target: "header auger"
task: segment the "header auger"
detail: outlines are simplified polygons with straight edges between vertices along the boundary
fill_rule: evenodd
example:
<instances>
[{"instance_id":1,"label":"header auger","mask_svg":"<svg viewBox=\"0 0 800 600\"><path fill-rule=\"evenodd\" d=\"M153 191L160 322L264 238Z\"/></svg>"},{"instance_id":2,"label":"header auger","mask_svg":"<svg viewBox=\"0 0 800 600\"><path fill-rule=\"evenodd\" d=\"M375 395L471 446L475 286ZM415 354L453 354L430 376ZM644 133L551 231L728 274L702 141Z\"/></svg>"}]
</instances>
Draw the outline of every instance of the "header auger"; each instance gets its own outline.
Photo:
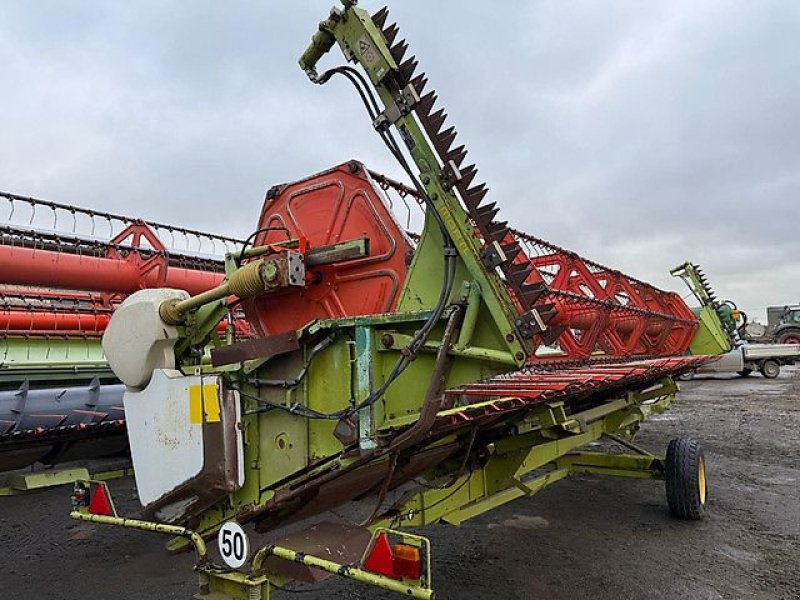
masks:
<instances>
[{"instance_id":1,"label":"header auger","mask_svg":"<svg viewBox=\"0 0 800 600\"><path fill-rule=\"evenodd\" d=\"M142 290L129 297L113 315L102 342L110 363L127 387L124 400L138 491L147 521L133 521L90 510L93 494L106 494L103 486L76 487L74 518L174 533L173 550L193 543L201 556L201 598L268 598L274 585L298 577L298 563L419 598L431 598L428 543L401 530L441 522L457 524L579 471L666 480L668 502L675 516L699 519L706 503L703 454L695 442L674 439L666 457L652 454L632 442L642 420L666 410L677 389L671 377L711 359L706 356L683 356L699 324L680 298L511 228L496 218L498 210L456 138L417 64L383 9L373 17L347 0L323 22L299 63L314 83L322 84L339 75L357 87L374 127L412 184L401 192L416 196L426 212L420 237L408 236L394 216L381 189L399 187L354 160L300 181L274 187L267 193L258 228L246 245L225 255L225 281L213 291L194 295L175 289ZM252 523L265 532L351 501L368 499L369 511L361 527L350 528L341 561L321 560L307 544L311 531L255 552L250 573L216 568L206 558L202 541L219 533L220 552L228 565L240 566L239 524ZM212 334L238 305L258 336L238 342ZM335 44L361 69L343 65L320 73L317 64ZM626 449L625 454L580 450L601 439Z\"/></svg>"}]
</instances>

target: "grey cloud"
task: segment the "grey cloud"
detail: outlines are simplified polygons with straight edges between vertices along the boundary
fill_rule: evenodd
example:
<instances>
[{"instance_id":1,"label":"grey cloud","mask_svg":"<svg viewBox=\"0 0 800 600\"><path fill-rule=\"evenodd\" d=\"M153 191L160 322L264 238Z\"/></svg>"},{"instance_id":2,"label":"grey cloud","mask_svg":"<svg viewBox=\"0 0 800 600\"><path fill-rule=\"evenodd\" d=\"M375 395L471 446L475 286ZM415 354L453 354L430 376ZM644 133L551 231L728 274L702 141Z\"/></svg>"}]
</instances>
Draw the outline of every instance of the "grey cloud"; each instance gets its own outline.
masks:
<instances>
[{"instance_id":1,"label":"grey cloud","mask_svg":"<svg viewBox=\"0 0 800 600\"><path fill-rule=\"evenodd\" d=\"M791 2L472 2L394 2L392 10L503 210L503 215L519 227L658 284L680 289L665 271L688 257L704 264L720 294L756 313L766 304L800 300L800 109L799 4ZM370 129L356 95L341 81L320 88L307 82L295 61L332 2L307 2L5 2L0 13L0 131L0 188L243 236L253 229L265 188L355 157L395 175L399 173Z\"/></svg>"}]
</instances>

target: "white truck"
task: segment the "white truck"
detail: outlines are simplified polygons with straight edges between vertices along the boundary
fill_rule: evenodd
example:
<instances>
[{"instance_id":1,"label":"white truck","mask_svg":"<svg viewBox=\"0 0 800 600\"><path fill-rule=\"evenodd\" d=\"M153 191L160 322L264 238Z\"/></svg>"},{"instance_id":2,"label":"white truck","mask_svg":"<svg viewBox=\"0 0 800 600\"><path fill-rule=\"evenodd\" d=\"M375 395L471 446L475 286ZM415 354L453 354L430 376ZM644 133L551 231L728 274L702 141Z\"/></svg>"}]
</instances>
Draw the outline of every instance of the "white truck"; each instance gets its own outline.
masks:
<instances>
[{"instance_id":1,"label":"white truck","mask_svg":"<svg viewBox=\"0 0 800 600\"><path fill-rule=\"evenodd\" d=\"M671 274L680 278L684 281L700 304L699 308L693 309L700 319L710 326L710 320L716 323L711 329L713 339L693 340L690 352L701 354L722 352L719 360L705 364L696 370L697 373L737 373L745 378L757 370L766 378L772 379L778 377L782 366L800 361L800 343L767 344L759 343L749 343L740 336L737 322L740 318L740 314L733 303L728 301L719 302L701 269L698 265L688 262L671 270ZM681 379L691 379L694 373L690 372L683 375Z\"/></svg>"},{"instance_id":2,"label":"white truck","mask_svg":"<svg viewBox=\"0 0 800 600\"><path fill-rule=\"evenodd\" d=\"M720 359L704 365L697 369L694 373L737 373L744 377L748 376L756 370L766 378L772 379L778 377L782 365L793 364L800 359L800 345L794 344L744 344L722 355ZM690 379L694 374L690 372L685 376L680 377L685 380Z\"/></svg>"}]
</instances>

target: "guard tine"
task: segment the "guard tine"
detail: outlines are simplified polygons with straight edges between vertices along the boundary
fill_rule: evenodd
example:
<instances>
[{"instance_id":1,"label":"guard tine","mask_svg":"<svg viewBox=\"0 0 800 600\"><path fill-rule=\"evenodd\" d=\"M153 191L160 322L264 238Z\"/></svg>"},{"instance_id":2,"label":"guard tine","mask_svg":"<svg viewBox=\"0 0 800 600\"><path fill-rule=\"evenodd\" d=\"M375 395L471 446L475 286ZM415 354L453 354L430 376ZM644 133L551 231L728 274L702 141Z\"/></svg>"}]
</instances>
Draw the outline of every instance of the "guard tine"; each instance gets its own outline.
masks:
<instances>
[{"instance_id":1,"label":"guard tine","mask_svg":"<svg viewBox=\"0 0 800 600\"><path fill-rule=\"evenodd\" d=\"M396 23L393 23L385 29L382 32L386 41L387 45L391 46L399 31L399 29Z\"/></svg>"},{"instance_id":2,"label":"guard tine","mask_svg":"<svg viewBox=\"0 0 800 600\"><path fill-rule=\"evenodd\" d=\"M477 173L477 169L475 164L472 164L460 170L461 171L462 178L460 182L462 190L468 190Z\"/></svg>"},{"instance_id":3,"label":"guard tine","mask_svg":"<svg viewBox=\"0 0 800 600\"><path fill-rule=\"evenodd\" d=\"M382 29L387 19L389 13L388 6L385 6L382 8L372 16L372 20L378 29Z\"/></svg>"},{"instance_id":4,"label":"guard tine","mask_svg":"<svg viewBox=\"0 0 800 600\"><path fill-rule=\"evenodd\" d=\"M456 129L452 126L447 129L441 132L438 137L438 141L440 146L440 150L442 154L446 154L449 150L457 135Z\"/></svg>"},{"instance_id":5,"label":"guard tine","mask_svg":"<svg viewBox=\"0 0 800 600\"><path fill-rule=\"evenodd\" d=\"M545 331L540 334L540 339L544 345L550 345L554 343L561 335L566 329L566 325L559 325L554 327L548 327Z\"/></svg>"},{"instance_id":6,"label":"guard tine","mask_svg":"<svg viewBox=\"0 0 800 600\"><path fill-rule=\"evenodd\" d=\"M540 305L535 307L539 315L543 322L548 323L557 313L555 305L551 303L552 304L548 304Z\"/></svg>"},{"instance_id":7,"label":"guard tine","mask_svg":"<svg viewBox=\"0 0 800 600\"><path fill-rule=\"evenodd\" d=\"M516 263L509 266L506 270L506 275L513 283L515 288L519 289L531 273L533 269L529 263Z\"/></svg>"},{"instance_id":8,"label":"guard tine","mask_svg":"<svg viewBox=\"0 0 800 600\"><path fill-rule=\"evenodd\" d=\"M528 263L514 263L513 265L509 265L506 271L506 275L510 277L518 277L524 273L527 280L528 275L530 275L534 268Z\"/></svg>"},{"instance_id":9,"label":"guard tine","mask_svg":"<svg viewBox=\"0 0 800 600\"><path fill-rule=\"evenodd\" d=\"M521 250L518 245L514 245L513 247L503 250L506 257L506 262L509 264L513 263L520 254Z\"/></svg>"},{"instance_id":10,"label":"guard tine","mask_svg":"<svg viewBox=\"0 0 800 600\"><path fill-rule=\"evenodd\" d=\"M540 281L540 282L529 283L521 286L519 291L521 296L521 300L529 306L532 306L543 294L547 292L548 287L545 283ZM554 306L552 305L544 305L547 306Z\"/></svg>"},{"instance_id":11,"label":"guard tine","mask_svg":"<svg viewBox=\"0 0 800 600\"><path fill-rule=\"evenodd\" d=\"M423 115L429 115L437 99L436 92L433 90L422 96L417 106L418 114Z\"/></svg>"},{"instance_id":12,"label":"guard tine","mask_svg":"<svg viewBox=\"0 0 800 600\"><path fill-rule=\"evenodd\" d=\"M499 242L503 240L510 231L507 221L490 221L486 227L493 240L495 240Z\"/></svg>"},{"instance_id":13,"label":"guard tine","mask_svg":"<svg viewBox=\"0 0 800 600\"><path fill-rule=\"evenodd\" d=\"M464 199L468 206L477 207L486 195L488 193L488 189L484 183L472 188L467 189Z\"/></svg>"},{"instance_id":14,"label":"guard tine","mask_svg":"<svg viewBox=\"0 0 800 600\"><path fill-rule=\"evenodd\" d=\"M395 61L399 66L408 48L408 45L405 40L401 40L398 44L394 45L390 48L390 52Z\"/></svg>"},{"instance_id":15,"label":"guard tine","mask_svg":"<svg viewBox=\"0 0 800 600\"><path fill-rule=\"evenodd\" d=\"M429 116L428 121L431 127L431 131L436 132L440 131L442 126L447 118L447 114L445 113L443 108L441 108Z\"/></svg>"},{"instance_id":16,"label":"guard tine","mask_svg":"<svg viewBox=\"0 0 800 600\"><path fill-rule=\"evenodd\" d=\"M487 224L491 222L499 211L499 206L498 208L495 202L490 203L476 207L476 213L480 221L481 220Z\"/></svg>"},{"instance_id":17,"label":"guard tine","mask_svg":"<svg viewBox=\"0 0 800 600\"><path fill-rule=\"evenodd\" d=\"M408 82L411 78L415 70L418 65L418 61L416 60L415 56L413 56L407 60L400 65L399 68L400 73L404 81Z\"/></svg>"},{"instance_id":18,"label":"guard tine","mask_svg":"<svg viewBox=\"0 0 800 600\"><path fill-rule=\"evenodd\" d=\"M466 156L467 152L464 145L462 145L450 150L447 154L447 158L448 162L453 162L459 168Z\"/></svg>"},{"instance_id":19,"label":"guard tine","mask_svg":"<svg viewBox=\"0 0 800 600\"><path fill-rule=\"evenodd\" d=\"M425 73L422 73L413 78L410 82L420 96L421 96L424 89L428 81L427 76L426 78Z\"/></svg>"},{"instance_id":20,"label":"guard tine","mask_svg":"<svg viewBox=\"0 0 800 600\"><path fill-rule=\"evenodd\" d=\"M506 227L502 227L502 228L489 231L489 238L493 241L497 241L498 243L504 239L510 232L510 228Z\"/></svg>"},{"instance_id":21,"label":"guard tine","mask_svg":"<svg viewBox=\"0 0 800 600\"><path fill-rule=\"evenodd\" d=\"M503 252L504 253L509 264L513 262L522 251L522 249L516 241L514 241L507 243L501 243L500 245ZM492 218L499 209L495 208L492 208ZM491 203L491 204L485 206L487 207L494 207L496 203ZM486 207L482 207L478 210L481 211Z\"/></svg>"}]
</instances>

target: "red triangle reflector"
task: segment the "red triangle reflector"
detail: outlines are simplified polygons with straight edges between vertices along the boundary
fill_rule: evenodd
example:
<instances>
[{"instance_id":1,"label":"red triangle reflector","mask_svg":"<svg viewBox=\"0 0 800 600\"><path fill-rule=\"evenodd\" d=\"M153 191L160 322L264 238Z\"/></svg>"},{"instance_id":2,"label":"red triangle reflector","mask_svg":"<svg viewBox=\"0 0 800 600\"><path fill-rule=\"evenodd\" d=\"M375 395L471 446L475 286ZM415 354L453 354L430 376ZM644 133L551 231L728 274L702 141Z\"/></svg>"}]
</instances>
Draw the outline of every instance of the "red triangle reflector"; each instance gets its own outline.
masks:
<instances>
[{"instance_id":1,"label":"red triangle reflector","mask_svg":"<svg viewBox=\"0 0 800 600\"><path fill-rule=\"evenodd\" d=\"M396 579L401 579L395 572L394 567L394 557L385 532L381 532L377 538L371 552L364 565L365 569L373 573L387 576Z\"/></svg>"},{"instance_id":2,"label":"red triangle reflector","mask_svg":"<svg viewBox=\"0 0 800 600\"><path fill-rule=\"evenodd\" d=\"M103 485L98 485L92 495L88 508L89 513L97 515L114 516L114 512Z\"/></svg>"}]
</instances>

